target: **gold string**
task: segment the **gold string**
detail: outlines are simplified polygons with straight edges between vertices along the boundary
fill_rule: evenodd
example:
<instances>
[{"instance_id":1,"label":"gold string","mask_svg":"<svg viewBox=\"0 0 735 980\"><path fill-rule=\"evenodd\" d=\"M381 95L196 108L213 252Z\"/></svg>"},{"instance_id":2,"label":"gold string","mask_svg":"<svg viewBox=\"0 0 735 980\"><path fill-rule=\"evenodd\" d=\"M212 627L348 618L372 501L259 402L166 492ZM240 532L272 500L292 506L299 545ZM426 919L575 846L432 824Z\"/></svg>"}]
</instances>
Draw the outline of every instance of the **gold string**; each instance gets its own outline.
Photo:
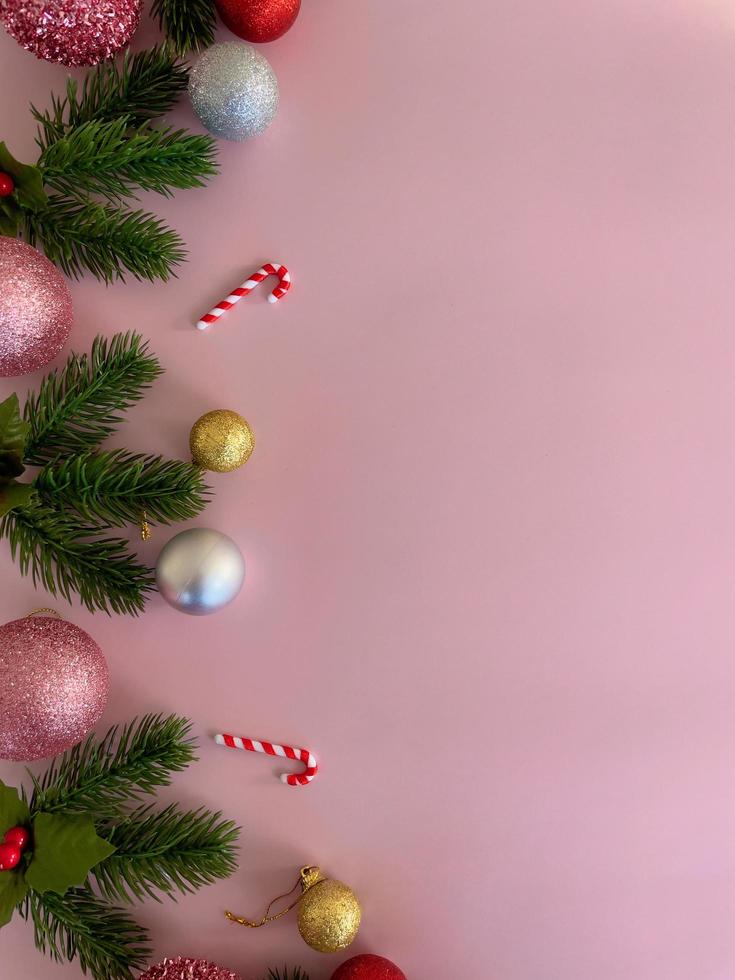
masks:
<instances>
[{"instance_id":1,"label":"gold string","mask_svg":"<svg viewBox=\"0 0 735 980\"><path fill-rule=\"evenodd\" d=\"M148 515L145 509L143 509L141 518L140 531L141 540L145 542L151 538L151 529L147 519Z\"/></svg>"},{"instance_id":2,"label":"gold string","mask_svg":"<svg viewBox=\"0 0 735 980\"><path fill-rule=\"evenodd\" d=\"M281 918L296 907L309 889L325 880L321 877L319 867L307 866L300 870L299 877L294 886L287 892L273 899L269 904L262 918L258 921L250 920L236 915L228 910L223 913L229 921L251 928L258 928L270 922ZM293 902L285 908L270 916L270 909L278 902L292 894L300 885L303 893Z\"/></svg>"}]
</instances>

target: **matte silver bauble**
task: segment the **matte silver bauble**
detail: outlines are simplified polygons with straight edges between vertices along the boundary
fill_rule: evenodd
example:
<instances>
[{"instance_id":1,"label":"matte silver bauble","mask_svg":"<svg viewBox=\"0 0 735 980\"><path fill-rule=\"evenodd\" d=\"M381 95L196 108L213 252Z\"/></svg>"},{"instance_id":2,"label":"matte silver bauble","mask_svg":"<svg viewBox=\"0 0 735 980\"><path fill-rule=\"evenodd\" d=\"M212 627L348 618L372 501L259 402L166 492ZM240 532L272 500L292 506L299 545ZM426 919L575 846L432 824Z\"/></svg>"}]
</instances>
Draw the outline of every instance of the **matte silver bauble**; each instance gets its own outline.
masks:
<instances>
[{"instance_id":1,"label":"matte silver bauble","mask_svg":"<svg viewBox=\"0 0 735 980\"><path fill-rule=\"evenodd\" d=\"M271 124L278 110L279 96L277 79L267 59L251 45L237 42L226 42L213 45L204 52L190 72L189 93L194 111L201 122L213 135L236 141L240 141L260 134Z\"/></svg>"},{"instance_id":2,"label":"matte silver bauble","mask_svg":"<svg viewBox=\"0 0 735 980\"><path fill-rule=\"evenodd\" d=\"M191 615L206 615L217 611L232 601L241 590L245 576L245 562L239 548L231 538L216 530L204 528L193 528L177 533L163 548L156 564L156 578L159 591L165 600L176 609Z\"/></svg>"}]
</instances>

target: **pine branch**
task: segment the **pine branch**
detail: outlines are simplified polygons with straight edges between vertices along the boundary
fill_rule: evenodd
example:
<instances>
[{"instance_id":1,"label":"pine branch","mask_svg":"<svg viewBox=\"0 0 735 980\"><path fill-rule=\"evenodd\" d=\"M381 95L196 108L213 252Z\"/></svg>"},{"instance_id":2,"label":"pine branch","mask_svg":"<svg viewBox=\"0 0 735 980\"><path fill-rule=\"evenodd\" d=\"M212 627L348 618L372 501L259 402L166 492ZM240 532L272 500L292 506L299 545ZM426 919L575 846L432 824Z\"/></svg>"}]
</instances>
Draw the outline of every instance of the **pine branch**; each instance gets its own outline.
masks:
<instances>
[{"instance_id":1,"label":"pine branch","mask_svg":"<svg viewBox=\"0 0 735 980\"><path fill-rule=\"evenodd\" d=\"M195 742L190 736L190 723L184 718L176 716L148 715L133 721L121 729L113 726L101 740L93 735L55 760L40 779L33 778L34 788L29 805L32 812L92 813L97 819L116 820L122 815L127 804L170 784L172 774L185 769L196 757L194 751Z\"/></svg>"},{"instance_id":2,"label":"pine branch","mask_svg":"<svg viewBox=\"0 0 735 980\"><path fill-rule=\"evenodd\" d=\"M75 512L84 520L115 527L139 523L144 510L149 521L166 524L189 519L199 514L206 504L209 491L203 480L201 470L189 463L164 459L159 456L134 455L118 449L63 458L46 465L36 477L33 484L43 502L69 512Z\"/></svg>"},{"instance_id":3,"label":"pine branch","mask_svg":"<svg viewBox=\"0 0 735 980\"><path fill-rule=\"evenodd\" d=\"M99 832L117 848L116 853L94 867L92 874L101 893L109 900L133 901L151 897L160 902L157 892L171 896L177 891L187 893L232 874L236 868L236 847L239 831L235 824L203 809L184 812L175 803L160 812L152 812L150 807L140 808L115 825L99 828Z\"/></svg>"},{"instance_id":4,"label":"pine branch","mask_svg":"<svg viewBox=\"0 0 735 980\"><path fill-rule=\"evenodd\" d=\"M33 922L35 943L38 949L58 961L78 959L82 973L89 973L97 980L132 980L137 971L144 969L152 954L147 931L120 909L110 907L86 889L73 889L62 896L51 892L30 894L28 912Z\"/></svg>"},{"instance_id":5,"label":"pine branch","mask_svg":"<svg viewBox=\"0 0 735 980\"><path fill-rule=\"evenodd\" d=\"M183 54L191 50L198 50L212 44L215 36L216 18L214 3L210 0L154 0L151 11L152 16L157 18L162 29L177 51Z\"/></svg>"},{"instance_id":6,"label":"pine branch","mask_svg":"<svg viewBox=\"0 0 735 980\"><path fill-rule=\"evenodd\" d=\"M298 967L294 968L293 971L289 971L288 967L284 967L282 975L278 969L269 969L268 976L265 980L309 980L309 976Z\"/></svg>"},{"instance_id":7,"label":"pine branch","mask_svg":"<svg viewBox=\"0 0 735 980\"><path fill-rule=\"evenodd\" d=\"M29 394L24 409L24 417L31 427L25 450L25 462L34 465L42 465L60 457L69 456L95 448L117 428L125 410L142 398L146 390L162 372L160 364L140 335L130 332L114 335L110 340L99 335L93 342L90 355L71 355L63 369L53 371L43 379L37 394Z\"/></svg>"},{"instance_id":8,"label":"pine branch","mask_svg":"<svg viewBox=\"0 0 735 980\"><path fill-rule=\"evenodd\" d=\"M118 538L99 538L99 527L84 525L72 520L62 512L42 505L35 504L10 510L0 521L0 537L8 538L12 557L17 561L22 575L30 574L35 586L40 582L52 596L60 594L70 602L72 593L77 593L82 603L91 611L98 610L136 615L144 609L146 594L155 588L153 571L138 563L130 552L128 542Z\"/></svg>"},{"instance_id":9,"label":"pine branch","mask_svg":"<svg viewBox=\"0 0 735 980\"><path fill-rule=\"evenodd\" d=\"M155 191L169 197L173 188L183 189L204 186L206 179L216 173L215 141L209 136L187 134L185 130L155 129L145 125L130 132L128 116L109 121L93 120L79 125L55 141L43 151L39 161L45 184L62 194L79 199L98 194L112 201L134 196L138 189Z\"/></svg>"},{"instance_id":10,"label":"pine branch","mask_svg":"<svg viewBox=\"0 0 735 980\"><path fill-rule=\"evenodd\" d=\"M168 45L160 45L133 55L127 52L119 65L112 61L103 62L87 74L80 89L75 79L67 79L66 94L64 98L52 97L51 110L41 111L32 106L31 110L39 125L37 143L42 151L70 130L90 121L111 121L123 116L128 117L130 126L137 127L163 114L173 107L188 85L188 69Z\"/></svg>"},{"instance_id":11,"label":"pine branch","mask_svg":"<svg viewBox=\"0 0 735 980\"><path fill-rule=\"evenodd\" d=\"M185 248L180 236L154 215L147 212L91 202L84 202L58 195L50 195L46 209L35 211L24 211L24 234L30 244L40 246L50 260L56 264L70 277L79 278L85 269L97 278L109 283L117 279L124 281L126 271L139 280L167 280L174 275L173 268L185 258Z\"/></svg>"}]
</instances>

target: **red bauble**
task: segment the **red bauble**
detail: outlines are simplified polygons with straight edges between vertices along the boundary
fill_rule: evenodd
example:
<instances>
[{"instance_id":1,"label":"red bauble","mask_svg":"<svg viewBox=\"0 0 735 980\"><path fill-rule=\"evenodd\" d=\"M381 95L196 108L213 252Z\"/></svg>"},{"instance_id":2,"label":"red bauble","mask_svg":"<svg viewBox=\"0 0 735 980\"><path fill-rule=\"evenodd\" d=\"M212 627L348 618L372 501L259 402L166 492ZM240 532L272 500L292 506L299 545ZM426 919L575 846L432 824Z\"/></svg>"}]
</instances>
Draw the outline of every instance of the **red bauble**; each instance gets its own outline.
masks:
<instances>
[{"instance_id":1,"label":"red bauble","mask_svg":"<svg viewBox=\"0 0 735 980\"><path fill-rule=\"evenodd\" d=\"M11 176L4 172L0 172L0 198L9 196L15 190L15 184Z\"/></svg>"},{"instance_id":2,"label":"red bauble","mask_svg":"<svg viewBox=\"0 0 735 980\"><path fill-rule=\"evenodd\" d=\"M24 827L16 826L6 832L3 839L4 843L12 845L16 847L21 851L25 849L29 841L30 837L29 831Z\"/></svg>"},{"instance_id":3,"label":"red bauble","mask_svg":"<svg viewBox=\"0 0 735 980\"><path fill-rule=\"evenodd\" d=\"M331 980L407 980L406 976L394 963L383 957L371 954L363 954L351 958L340 966L332 976Z\"/></svg>"},{"instance_id":4,"label":"red bauble","mask_svg":"<svg viewBox=\"0 0 735 980\"><path fill-rule=\"evenodd\" d=\"M21 859L21 849L14 845L9 843L0 843L0 871L6 871L14 869L19 863Z\"/></svg>"},{"instance_id":5,"label":"red bauble","mask_svg":"<svg viewBox=\"0 0 735 980\"><path fill-rule=\"evenodd\" d=\"M301 0L216 0L216 7L223 22L236 35L248 41L259 43L273 41L285 33L293 24L300 10Z\"/></svg>"}]
</instances>

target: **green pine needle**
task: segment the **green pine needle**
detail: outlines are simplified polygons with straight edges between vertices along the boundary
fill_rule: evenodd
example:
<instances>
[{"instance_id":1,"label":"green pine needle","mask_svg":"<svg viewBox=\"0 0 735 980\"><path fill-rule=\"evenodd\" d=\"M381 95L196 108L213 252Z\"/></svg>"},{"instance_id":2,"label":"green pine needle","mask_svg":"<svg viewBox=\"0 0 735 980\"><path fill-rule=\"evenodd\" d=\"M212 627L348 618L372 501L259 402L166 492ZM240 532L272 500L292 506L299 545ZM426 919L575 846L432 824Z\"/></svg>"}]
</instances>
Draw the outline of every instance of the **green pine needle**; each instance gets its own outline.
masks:
<instances>
[{"instance_id":1,"label":"green pine needle","mask_svg":"<svg viewBox=\"0 0 735 980\"><path fill-rule=\"evenodd\" d=\"M98 335L93 342L90 355L71 355L63 368L53 371L44 378L37 393L28 395L24 410L24 418L31 426L24 457L26 464L42 465L61 457L72 456L95 448L116 429L123 419L124 411L138 401L162 371L159 361L149 352L147 343L136 333L115 334L110 340Z\"/></svg>"},{"instance_id":2,"label":"green pine needle","mask_svg":"<svg viewBox=\"0 0 735 980\"><path fill-rule=\"evenodd\" d=\"M83 973L89 973L97 980L130 980L149 963L152 953L147 932L123 911L109 906L87 889L73 889L62 896L49 892L42 894L32 893L29 898L27 915L33 920L36 947L58 961L77 959Z\"/></svg>"},{"instance_id":3,"label":"green pine needle","mask_svg":"<svg viewBox=\"0 0 735 980\"><path fill-rule=\"evenodd\" d=\"M309 976L301 968L297 967L290 971L285 965L282 973L277 969L269 969L268 977L264 980L309 980Z\"/></svg>"},{"instance_id":4,"label":"green pine needle","mask_svg":"<svg viewBox=\"0 0 735 980\"><path fill-rule=\"evenodd\" d=\"M151 12L152 16L157 18L162 29L177 51L183 54L191 50L198 50L213 44L216 25L216 16L213 0L154 0Z\"/></svg>"},{"instance_id":5,"label":"green pine needle","mask_svg":"<svg viewBox=\"0 0 735 980\"><path fill-rule=\"evenodd\" d=\"M140 210L131 211L126 208L100 204L92 201L82 202L59 195L50 195L46 209L24 212L24 233L29 243L42 248L47 257L71 277L79 279L85 270L107 283L118 279L124 282L126 271L139 280L167 280L174 275L174 267L183 261L186 253L182 238L153 214Z\"/></svg>"},{"instance_id":6,"label":"green pine needle","mask_svg":"<svg viewBox=\"0 0 735 980\"><path fill-rule=\"evenodd\" d=\"M107 61L88 72L80 88L74 79L67 79L66 94L64 98L52 97L51 110L41 111L32 106L31 110L39 125L38 144L42 151L62 136L80 125L93 121L111 121L126 115L130 125L136 128L170 110L188 86L188 68L168 45L160 45L133 55L127 52L121 62Z\"/></svg>"},{"instance_id":7,"label":"green pine needle","mask_svg":"<svg viewBox=\"0 0 735 980\"><path fill-rule=\"evenodd\" d=\"M188 134L183 130L155 129L144 126L130 132L128 116L109 121L93 120L79 125L47 147L39 158L45 184L62 194L76 199L98 194L112 201L134 196L138 189L152 190L170 197L173 188L182 189L205 186L206 179L216 173L215 142L210 136Z\"/></svg>"},{"instance_id":8,"label":"green pine needle","mask_svg":"<svg viewBox=\"0 0 735 980\"><path fill-rule=\"evenodd\" d=\"M87 609L136 615L143 611L147 593L155 589L153 571L137 562L129 550L128 541L118 538L99 538L100 528L83 524L60 511L38 504L12 509L0 520L0 538L5 537L9 542L12 559L17 560L22 575L30 574L35 586L40 582L51 595L61 594L69 602L75 592Z\"/></svg>"},{"instance_id":9,"label":"green pine needle","mask_svg":"<svg viewBox=\"0 0 735 980\"><path fill-rule=\"evenodd\" d=\"M232 874L236 867L236 847L239 831L235 824L203 809L184 812L175 803L162 811L153 813L149 806L138 809L116 825L100 828L101 835L116 847L116 852L95 867L92 872L97 887L108 900L130 902L151 897L159 901L158 892L171 896L177 891L187 893Z\"/></svg>"},{"instance_id":10,"label":"green pine needle","mask_svg":"<svg viewBox=\"0 0 735 980\"><path fill-rule=\"evenodd\" d=\"M184 770L196 758L188 720L177 716L146 715L121 728L112 727L101 740L93 735L55 760L40 779L33 778L34 788L30 801L31 812L91 813L98 819L118 820L123 814L127 804L170 784L172 774Z\"/></svg>"},{"instance_id":11,"label":"green pine needle","mask_svg":"<svg viewBox=\"0 0 735 980\"><path fill-rule=\"evenodd\" d=\"M200 513L206 504L209 491L204 483L201 470L190 463L166 460L158 456L134 455L121 450L67 456L45 466L36 477L33 484L43 502L77 514L84 520L116 527L139 523L144 511L148 520L163 524L190 519Z\"/></svg>"}]
</instances>

